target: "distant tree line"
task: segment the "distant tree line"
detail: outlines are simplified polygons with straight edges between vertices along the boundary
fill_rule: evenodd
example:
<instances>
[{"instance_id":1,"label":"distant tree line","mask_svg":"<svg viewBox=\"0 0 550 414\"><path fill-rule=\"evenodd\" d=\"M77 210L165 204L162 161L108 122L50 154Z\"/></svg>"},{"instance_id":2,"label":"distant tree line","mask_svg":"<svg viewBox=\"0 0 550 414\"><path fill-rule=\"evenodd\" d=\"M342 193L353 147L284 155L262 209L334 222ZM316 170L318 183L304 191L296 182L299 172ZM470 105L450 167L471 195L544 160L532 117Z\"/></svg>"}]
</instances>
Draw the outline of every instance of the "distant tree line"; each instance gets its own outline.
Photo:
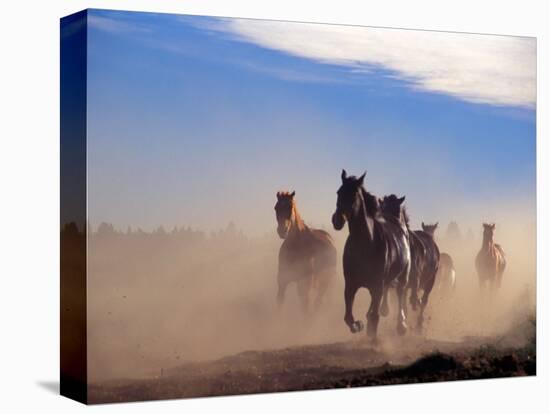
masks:
<instances>
[{"instance_id":1,"label":"distant tree line","mask_svg":"<svg viewBox=\"0 0 550 414\"><path fill-rule=\"evenodd\" d=\"M224 228L215 231L209 232L194 229L190 226L175 226L167 231L164 226L160 226L151 231L145 231L138 227L134 229L130 225L124 230L116 229L113 224L105 222L101 222L95 230L88 223L88 233L92 238L103 239L128 238L137 239L176 240L190 242L198 242L210 240L227 241L247 241L248 239L241 230L237 228L232 221ZM64 225L61 232L63 237L69 237L84 236L73 221Z\"/></svg>"}]
</instances>

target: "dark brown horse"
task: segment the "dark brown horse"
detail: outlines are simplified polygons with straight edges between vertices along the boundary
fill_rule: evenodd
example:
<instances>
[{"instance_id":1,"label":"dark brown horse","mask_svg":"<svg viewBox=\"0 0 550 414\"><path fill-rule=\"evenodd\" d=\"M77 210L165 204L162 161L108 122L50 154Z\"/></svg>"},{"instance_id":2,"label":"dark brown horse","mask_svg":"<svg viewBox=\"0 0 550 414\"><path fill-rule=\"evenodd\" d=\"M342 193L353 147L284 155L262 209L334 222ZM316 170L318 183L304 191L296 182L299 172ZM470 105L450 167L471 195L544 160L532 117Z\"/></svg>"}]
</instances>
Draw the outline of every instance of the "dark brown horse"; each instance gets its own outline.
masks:
<instances>
[{"instance_id":1,"label":"dark brown horse","mask_svg":"<svg viewBox=\"0 0 550 414\"><path fill-rule=\"evenodd\" d=\"M438 226L438 222L432 225L427 225L422 222L422 230L413 231L415 237L419 240L423 250L422 257L422 263L417 273L414 287L411 285L411 304L414 310L418 305L420 308L417 327L420 332L422 330L424 319L424 313L427 306L430 294L434 286L439 267L440 259L440 252L434 237L435 232ZM422 290L422 298L418 299L418 290Z\"/></svg>"},{"instance_id":2,"label":"dark brown horse","mask_svg":"<svg viewBox=\"0 0 550 414\"><path fill-rule=\"evenodd\" d=\"M438 223L429 226L422 223L422 230L411 231L409 224L409 218L404 208L403 214L409 235L409 244L411 252L411 269L409 273L409 281L406 288L411 292L409 299L412 309L415 310L420 309L416 328L418 332L422 331L424 320L424 312L428 304L428 300L435 283L439 262L439 249L434 239L434 233ZM391 195L379 200L380 207L383 212L387 214L392 214L395 196ZM385 316L389 313L388 304L388 291L385 291L382 303L381 314ZM418 296L419 291L422 291L422 300Z\"/></svg>"},{"instance_id":3,"label":"dark brown horse","mask_svg":"<svg viewBox=\"0 0 550 414\"><path fill-rule=\"evenodd\" d=\"M506 266L506 261L504 252L500 245L495 243L493 239L496 225L484 223L483 242L480 250L476 257L475 263L479 279L480 288L482 289L488 284L493 291L501 286L502 277Z\"/></svg>"},{"instance_id":4,"label":"dark brown horse","mask_svg":"<svg viewBox=\"0 0 550 414\"><path fill-rule=\"evenodd\" d=\"M409 299L413 311L421 308L418 317L417 330L421 331L423 326L424 316L424 311L427 305L429 296L433 288L439 261L439 250L434 240L433 235L437 227L437 223L432 226L426 226L422 222L423 230L411 231L409 223L409 218L404 207L402 212L409 235L409 241L411 256L411 267L407 287L411 291ZM382 211L386 214L391 214L395 216L399 212L394 208L396 195L390 195L378 200ZM382 315L385 316L389 313L388 302L388 290L384 294L381 310ZM419 299L418 293L421 289L423 293L422 299Z\"/></svg>"},{"instance_id":5,"label":"dark brown horse","mask_svg":"<svg viewBox=\"0 0 550 414\"><path fill-rule=\"evenodd\" d=\"M407 332L405 305L405 293L410 267L410 254L406 224L402 212L404 197L395 199L394 207L396 214L383 214L380 209L377 198L365 190L363 186L365 174L358 178L352 176L348 177L344 169L341 176L342 184L337 193L336 210L332 217L333 226L337 230L341 230L347 220L349 233L344 249L343 264L345 283L344 297L345 301L345 322L352 333L360 332L364 327L362 322L353 319L353 303L357 290L362 287L366 288L370 291L371 303L367 315L367 334L372 338L376 337L380 314L380 307L383 295L389 286L395 286L398 298L397 331L401 336Z\"/></svg>"},{"instance_id":6,"label":"dark brown horse","mask_svg":"<svg viewBox=\"0 0 550 414\"><path fill-rule=\"evenodd\" d=\"M295 192L278 192L275 208L278 234L284 241L280 247L278 267L278 286L277 301L280 307L283 303L286 289L289 283L296 282L299 296L303 311L307 313L309 309L310 296L316 289L316 296L314 306L318 308L331 281L335 278L336 270L337 252L331 237L326 231L309 228L302 219L296 206L295 197Z\"/></svg>"}]
</instances>

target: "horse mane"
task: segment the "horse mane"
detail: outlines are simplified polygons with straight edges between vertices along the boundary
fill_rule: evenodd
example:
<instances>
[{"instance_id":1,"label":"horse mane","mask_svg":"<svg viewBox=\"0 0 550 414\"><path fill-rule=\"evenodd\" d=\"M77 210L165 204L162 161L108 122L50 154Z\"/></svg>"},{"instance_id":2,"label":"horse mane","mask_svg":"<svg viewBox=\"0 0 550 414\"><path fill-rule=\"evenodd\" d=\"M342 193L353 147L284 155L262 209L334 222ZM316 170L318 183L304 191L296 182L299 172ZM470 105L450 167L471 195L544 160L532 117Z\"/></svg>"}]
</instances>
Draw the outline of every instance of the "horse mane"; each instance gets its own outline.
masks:
<instances>
[{"instance_id":1,"label":"horse mane","mask_svg":"<svg viewBox=\"0 0 550 414\"><path fill-rule=\"evenodd\" d=\"M402 211L403 218L406 226L408 230L409 229L410 231L410 217L407 210L406 206L403 206L401 211Z\"/></svg>"},{"instance_id":2,"label":"horse mane","mask_svg":"<svg viewBox=\"0 0 550 414\"><path fill-rule=\"evenodd\" d=\"M294 198L294 192L284 191L277 191L277 197L280 202L281 198L289 199L291 204L291 210L294 217L294 223L297 229L301 232L310 228L306 225L299 212L298 212L296 200Z\"/></svg>"},{"instance_id":3,"label":"horse mane","mask_svg":"<svg viewBox=\"0 0 550 414\"><path fill-rule=\"evenodd\" d=\"M361 188L363 198L365 202L366 213L372 217L374 217L380 213L380 208L377 197L373 195L367 191L362 187Z\"/></svg>"},{"instance_id":4,"label":"horse mane","mask_svg":"<svg viewBox=\"0 0 550 414\"><path fill-rule=\"evenodd\" d=\"M297 227L299 231L302 231L307 229L308 228L298 211L295 201L293 200L292 206L294 213L296 227Z\"/></svg>"}]
</instances>

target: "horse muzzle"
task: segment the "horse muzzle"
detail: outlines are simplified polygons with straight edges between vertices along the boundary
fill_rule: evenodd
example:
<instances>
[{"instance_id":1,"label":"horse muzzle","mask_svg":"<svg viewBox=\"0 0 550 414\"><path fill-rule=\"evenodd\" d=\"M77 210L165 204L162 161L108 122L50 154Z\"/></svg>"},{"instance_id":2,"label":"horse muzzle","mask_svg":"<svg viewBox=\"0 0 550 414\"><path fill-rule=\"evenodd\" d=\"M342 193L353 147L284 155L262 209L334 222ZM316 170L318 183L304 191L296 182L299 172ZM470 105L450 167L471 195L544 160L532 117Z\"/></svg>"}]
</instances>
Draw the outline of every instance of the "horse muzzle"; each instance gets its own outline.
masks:
<instances>
[{"instance_id":1,"label":"horse muzzle","mask_svg":"<svg viewBox=\"0 0 550 414\"><path fill-rule=\"evenodd\" d=\"M333 227L337 230L341 230L343 227L346 221L345 216L337 211L337 212L334 213L332 217L332 221Z\"/></svg>"},{"instance_id":2,"label":"horse muzzle","mask_svg":"<svg viewBox=\"0 0 550 414\"><path fill-rule=\"evenodd\" d=\"M281 239L285 239L288 235L289 231L289 226L283 225L279 225L277 228L277 232L279 236Z\"/></svg>"}]
</instances>

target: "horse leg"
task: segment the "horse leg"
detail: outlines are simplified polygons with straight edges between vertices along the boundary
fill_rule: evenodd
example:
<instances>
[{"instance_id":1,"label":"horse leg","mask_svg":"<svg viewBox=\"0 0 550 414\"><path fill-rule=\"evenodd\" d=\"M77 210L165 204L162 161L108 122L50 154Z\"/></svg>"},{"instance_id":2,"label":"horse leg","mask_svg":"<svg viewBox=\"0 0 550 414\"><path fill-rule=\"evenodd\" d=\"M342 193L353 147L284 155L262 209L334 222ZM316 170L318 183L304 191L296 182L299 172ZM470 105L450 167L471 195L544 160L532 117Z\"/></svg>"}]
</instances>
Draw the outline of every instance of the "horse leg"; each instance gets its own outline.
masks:
<instances>
[{"instance_id":1,"label":"horse leg","mask_svg":"<svg viewBox=\"0 0 550 414\"><path fill-rule=\"evenodd\" d=\"M398 334L402 336L407 332L406 315L406 284L398 280L398 283L396 287L396 291L398 300L397 325L397 330Z\"/></svg>"},{"instance_id":2,"label":"horse leg","mask_svg":"<svg viewBox=\"0 0 550 414\"><path fill-rule=\"evenodd\" d=\"M502 276L503 272L499 269L499 271L496 277L496 289L500 289L502 281Z\"/></svg>"},{"instance_id":3,"label":"horse leg","mask_svg":"<svg viewBox=\"0 0 550 414\"><path fill-rule=\"evenodd\" d=\"M411 272L408 287L410 287L411 291L409 302L413 311L416 311L418 306L420 305L418 294L418 278L416 272Z\"/></svg>"},{"instance_id":4,"label":"horse leg","mask_svg":"<svg viewBox=\"0 0 550 414\"><path fill-rule=\"evenodd\" d=\"M495 260L492 264L490 268L490 277L488 283L489 281L489 290L491 295L495 293L497 287L498 267L498 258L495 258Z\"/></svg>"},{"instance_id":5,"label":"horse leg","mask_svg":"<svg viewBox=\"0 0 550 414\"><path fill-rule=\"evenodd\" d=\"M389 312L389 300L388 295L389 297L389 286L384 288L384 292L382 302L380 309L380 314L385 317L388 316Z\"/></svg>"},{"instance_id":6,"label":"horse leg","mask_svg":"<svg viewBox=\"0 0 550 414\"><path fill-rule=\"evenodd\" d=\"M298 280L297 285L298 297L299 295L302 311L306 316L309 312L309 304L310 294L312 283L312 275L307 275Z\"/></svg>"},{"instance_id":7,"label":"horse leg","mask_svg":"<svg viewBox=\"0 0 550 414\"><path fill-rule=\"evenodd\" d=\"M416 330L417 328L417 333L422 333L423 326L424 320L424 313L428 302L429 296L433 288L435 281L435 274L425 285L423 290L423 294L420 306L420 310Z\"/></svg>"},{"instance_id":8,"label":"horse leg","mask_svg":"<svg viewBox=\"0 0 550 414\"><path fill-rule=\"evenodd\" d=\"M377 289L370 289L371 297L371 303L367 315L367 335L371 338L375 339L377 335L377 332L380 315L380 307L382 299L385 293L389 289L379 288Z\"/></svg>"},{"instance_id":9,"label":"horse leg","mask_svg":"<svg viewBox=\"0 0 550 414\"><path fill-rule=\"evenodd\" d=\"M317 293L314 304L314 309L317 310L320 308L323 299L327 291L331 281L334 274L333 268L321 271L316 274L317 280Z\"/></svg>"},{"instance_id":10,"label":"horse leg","mask_svg":"<svg viewBox=\"0 0 550 414\"><path fill-rule=\"evenodd\" d=\"M498 290L501 286L502 280L502 276L504 272L505 267L505 263L502 259L497 265L496 285L496 287Z\"/></svg>"},{"instance_id":11,"label":"horse leg","mask_svg":"<svg viewBox=\"0 0 550 414\"><path fill-rule=\"evenodd\" d=\"M490 288L491 294L495 295L500 286L500 276L496 271L495 274L491 280L490 283Z\"/></svg>"},{"instance_id":12,"label":"horse leg","mask_svg":"<svg viewBox=\"0 0 550 414\"><path fill-rule=\"evenodd\" d=\"M284 301L285 294L287 286L288 286L289 280L288 274L285 272L279 272L278 277L278 281L277 302L278 308L280 309Z\"/></svg>"},{"instance_id":13,"label":"horse leg","mask_svg":"<svg viewBox=\"0 0 550 414\"><path fill-rule=\"evenodd\" d=\"M345 284L344 296L345 302L345 315L344 320L347 325L352 333L357 333L364 329L364 324L360 321L355 321L353 314L353 305L355 296L358 289L356 285L346 281Z\"/></svg>"},{"instance_id":14,"label":"horse leg","mask_svg":"<svg viewBox=\"0 0 550 414\"><path fill-rule=\"evenodd\" d=\"M485 287L485 281L480 275L479 278L479 287L482 294L484 293Z\"/></svg>"}]
</instances>

